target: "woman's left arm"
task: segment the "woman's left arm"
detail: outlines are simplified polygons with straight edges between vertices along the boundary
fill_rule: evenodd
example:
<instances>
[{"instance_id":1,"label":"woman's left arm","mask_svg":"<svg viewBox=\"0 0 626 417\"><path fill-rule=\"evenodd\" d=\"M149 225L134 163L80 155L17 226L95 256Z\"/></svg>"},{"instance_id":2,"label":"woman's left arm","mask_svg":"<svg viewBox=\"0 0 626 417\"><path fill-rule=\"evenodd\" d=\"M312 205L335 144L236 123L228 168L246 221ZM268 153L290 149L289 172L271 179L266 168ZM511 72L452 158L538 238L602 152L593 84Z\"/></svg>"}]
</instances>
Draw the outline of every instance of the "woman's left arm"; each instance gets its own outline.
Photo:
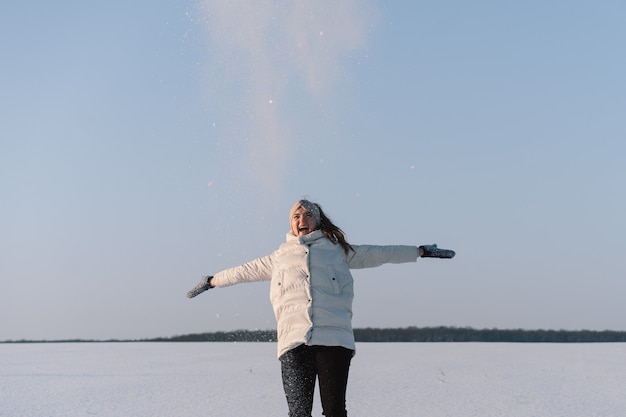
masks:
<instances>
[{"instance_id":1,"label":"woman's left arm","mask_svg":"<svg viewBox=\"0 0 626 417\"><path fill-rule=\"evenodd\" d=\"M376 267L388 263L400 263L415 262L419 254L418 246L398 245L388 245L384 246L374 245L352 245L353 250L348 253L347 260L348 266L352 269L369 268Z\"/></svg>"}]
</instances>

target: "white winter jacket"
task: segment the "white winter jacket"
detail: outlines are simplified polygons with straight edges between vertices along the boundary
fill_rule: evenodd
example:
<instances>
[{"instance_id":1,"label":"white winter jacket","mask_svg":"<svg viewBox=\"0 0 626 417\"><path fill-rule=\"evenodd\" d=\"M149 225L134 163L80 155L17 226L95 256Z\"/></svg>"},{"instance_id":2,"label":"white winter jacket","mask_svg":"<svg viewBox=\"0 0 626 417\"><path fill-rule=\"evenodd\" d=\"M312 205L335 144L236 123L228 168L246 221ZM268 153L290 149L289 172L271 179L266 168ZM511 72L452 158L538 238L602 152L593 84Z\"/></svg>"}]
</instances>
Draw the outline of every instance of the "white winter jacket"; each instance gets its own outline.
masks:
<instances>
[{"instance_id":1,"label":"white winter jacket","mask_svg":"<svg viewBox=\"0 0 626 417\"><path fill-rule=\"evenodd\" d=\"M277 322L278 338L278 356L302 344L311 345L340 346L354 350L355 344L351 321L352 317L353 281L350 269L375 267L387 263L415 262L418 256L418 248L414 246L390 246L352 245L353 250L346 255L342 247L327 238L318 230L304 236L295 236L291 232L287 234L286 242L270 255L253 260L240 266L228 269L215 274L211 283L219 288L244 282L271 280L270 298Z\"/></svg>"}]
</instances>

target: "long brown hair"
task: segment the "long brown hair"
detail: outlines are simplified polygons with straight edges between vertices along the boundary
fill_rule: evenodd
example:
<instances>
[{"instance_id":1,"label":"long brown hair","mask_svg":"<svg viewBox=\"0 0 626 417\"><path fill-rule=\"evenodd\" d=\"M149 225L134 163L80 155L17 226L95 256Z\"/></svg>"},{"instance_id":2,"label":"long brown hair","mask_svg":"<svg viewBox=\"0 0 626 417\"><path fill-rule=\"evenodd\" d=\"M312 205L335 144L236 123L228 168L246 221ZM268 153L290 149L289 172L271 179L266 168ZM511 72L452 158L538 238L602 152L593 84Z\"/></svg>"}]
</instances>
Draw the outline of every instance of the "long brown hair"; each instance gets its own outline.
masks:
<instances>
[{"instance_id":1,"label":"long brown hair","mask_svg":"<svg viewBox=\"0 0 626 417\"><path fill-rule=\"evenodd\" d=\"M312 203L316 205L319 210L320 219L320 223L319 227L323 234L332 242L341 246L346 254L347 255L351 249L353 250L352 246L348 243L346 239L345 234L339 227L334 224L331 220L324 212L318 203Z\"/></svg>"}]
</instances>

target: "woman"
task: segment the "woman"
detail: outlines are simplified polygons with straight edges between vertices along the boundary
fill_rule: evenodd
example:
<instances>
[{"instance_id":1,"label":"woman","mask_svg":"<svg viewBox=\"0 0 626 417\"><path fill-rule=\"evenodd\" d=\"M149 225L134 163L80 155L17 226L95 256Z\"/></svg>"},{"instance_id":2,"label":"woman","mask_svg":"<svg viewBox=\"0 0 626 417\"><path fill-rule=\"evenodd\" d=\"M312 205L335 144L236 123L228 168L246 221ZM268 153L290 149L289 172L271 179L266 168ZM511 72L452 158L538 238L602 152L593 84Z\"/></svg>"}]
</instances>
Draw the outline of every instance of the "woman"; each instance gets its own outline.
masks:
<instances>
[{"instance_id":1,"label":"woman","mask_svg":"<svg viewBox=\"0 0 626 417\"><path fill-rule=\"evenodd\" d=\"M298 200L290 210L290 231L282 245L271 254L203 278L199 284L186 295L191 298L213 287L223 287L244 282L271 280L270 298L277 322L278 346L284 389L291 417L311 417L315 380L318 379L323 414L328 417L346 417L345 398L350 362L355 350L355 343L352 326L353 279L349 269L376 267L386 263L416 262L417 257L454 257L454 251L439 249L435 245L417 246L399 246L349 245L341 229L332 223L318 204L305 200Z\"/></svg>"}]
</instances>

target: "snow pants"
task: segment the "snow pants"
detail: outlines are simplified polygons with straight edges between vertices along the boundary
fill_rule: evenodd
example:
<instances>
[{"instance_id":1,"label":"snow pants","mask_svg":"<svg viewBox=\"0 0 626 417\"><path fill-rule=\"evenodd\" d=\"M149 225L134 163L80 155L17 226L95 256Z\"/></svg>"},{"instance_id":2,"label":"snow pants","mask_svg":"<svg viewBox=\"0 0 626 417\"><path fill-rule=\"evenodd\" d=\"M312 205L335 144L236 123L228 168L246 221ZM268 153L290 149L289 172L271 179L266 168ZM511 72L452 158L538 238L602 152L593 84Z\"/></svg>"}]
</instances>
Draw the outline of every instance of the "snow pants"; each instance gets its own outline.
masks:
<instances>
[{"instance_id":1,"label":"snow pants","mask_svg":"<svg viewBox=\"0 0 626 417\"><path fill-rule=\"evenodd\" d=\"M354 351L349 349L337 346L311 346L301 345L280 356L283 385L289 409L289 417L311 417L316 376L318 380L323 415L327 417L347 417L345 401L349 367Z\"/></svg>"}]
</instances>

